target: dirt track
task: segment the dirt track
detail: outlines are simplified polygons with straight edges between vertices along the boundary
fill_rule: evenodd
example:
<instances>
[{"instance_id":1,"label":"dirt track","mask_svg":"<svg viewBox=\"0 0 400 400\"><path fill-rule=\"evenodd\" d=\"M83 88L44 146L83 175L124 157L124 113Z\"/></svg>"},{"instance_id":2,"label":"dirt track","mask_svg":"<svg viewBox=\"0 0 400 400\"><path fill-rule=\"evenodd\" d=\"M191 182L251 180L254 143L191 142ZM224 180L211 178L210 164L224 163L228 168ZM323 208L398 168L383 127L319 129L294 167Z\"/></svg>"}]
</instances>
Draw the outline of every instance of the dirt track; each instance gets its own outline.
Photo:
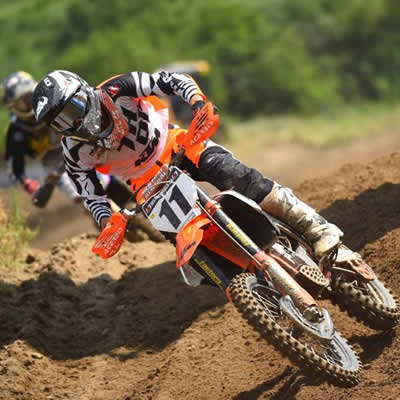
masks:
<instances>
[{"instance_id":1,"label":"dirt track","mask_svg":"<svg viewBox=\"0 0 400 400\"><path fill-rule=\"evenodd\" d=\"M351 389L340 389L305 377L265 343L242 321L221 293L211 287L189 288L181 282L174 266L174 250L169 244L146 241L134 244L125 243L121 251L112 259L103 262L89 252L95 237L94 229L82 213L74 220L72 211L70 226L92 231L54 245L47 251L29 249L25 267L17 271L0 270L0 399L31 399L134 400L138 399L169 400L178 399L209 400L302 399L306 400L355 399L396 400L400 398L400 358L399 327L394 333L378 333L361 325L332 306L328 306L337 327L350 341L366 366L359 385ZM341 165L346 151L321 154L319 166L312 163L319 157L301 157L307 164L296 164L297 169L282 168L267 157L264 164L264 171L284 183L297 186L296 193L345 230L345 243L360 252L382 278L400 295L400 249L400 153L388 154L400 144L396 135L386 136L386 155L372 162ZM373 143L354 146L363 157L346 153L353 160L369 158ZM296 170L296 177L329 176L301 182L290 181ZM384 151L377 140L375 156ZM41 248L49 244L42 235ZM285 157L290 158L287 148Z\"/></svg>"}]
</instances>

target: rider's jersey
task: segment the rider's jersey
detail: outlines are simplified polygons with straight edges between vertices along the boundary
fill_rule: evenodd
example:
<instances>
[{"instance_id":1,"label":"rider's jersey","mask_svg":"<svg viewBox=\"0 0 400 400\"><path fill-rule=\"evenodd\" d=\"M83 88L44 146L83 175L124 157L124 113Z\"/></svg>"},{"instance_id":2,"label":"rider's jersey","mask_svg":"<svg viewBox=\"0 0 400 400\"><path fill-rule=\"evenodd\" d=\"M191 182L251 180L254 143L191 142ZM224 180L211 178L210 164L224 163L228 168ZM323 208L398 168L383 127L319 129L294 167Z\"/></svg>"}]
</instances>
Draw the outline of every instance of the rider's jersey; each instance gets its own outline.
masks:
<instances>
[{"instance_id":1,"label":"rider's jersey","mask_svg":"<svg viewBox=\"0 0 400 400\"><path fill-rule=\"evenodd\" d=\"M37 123L34 119L30 120L23 120L10 112L10 121L6 131L6 159L11 165L11 172L18 180L22 182L25 172L25 155L35 158L46 154L50 149L54 149L60 146L60 140L58 135L44 123Z\"/></svg>"},{"instance_id":2,"label":"rider's jersey","mask_svg":"<svg viewBox=\"0 0 400 400\"><path fill-rule=\"evenodd\" d=\"M123 138L118 148L109 150L101 149L90 144L83 143L67 137L63 137L62 144L66 169L79 195L85 198L85 205L99 224L102 217L111 216L111 208L106 197L105 192L96 174L96 168L107 166L105 172L118 177L125 181L140 177L154 165L165 147L168 133L168 110L148 96L177 95L188 103L195 94L205 97L196 83L189 75L161 71L151 74L140 72L135 72L114 77L99 85L104 90L110 95L118 109L124 116L129 125L129 134Z\"/></svg>"}]
</instances>

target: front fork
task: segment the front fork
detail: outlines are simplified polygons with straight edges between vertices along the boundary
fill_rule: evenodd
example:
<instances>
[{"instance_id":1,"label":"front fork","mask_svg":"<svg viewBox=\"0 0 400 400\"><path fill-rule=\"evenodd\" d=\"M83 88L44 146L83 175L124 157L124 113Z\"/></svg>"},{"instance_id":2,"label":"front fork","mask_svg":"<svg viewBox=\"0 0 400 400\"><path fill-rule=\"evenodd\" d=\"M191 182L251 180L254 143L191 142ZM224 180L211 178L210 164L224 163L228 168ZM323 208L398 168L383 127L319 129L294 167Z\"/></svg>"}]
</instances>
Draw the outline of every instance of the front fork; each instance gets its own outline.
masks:
<instances>
[{"instance_id":1,"label":"front fork","mask_svg":"<svg viewBox=\"0 0 400 400\"><path fill-rule=\"evenodd\" d=\"M289 295L293 300L296 306L302 311L316 305L315 299L305 290L281 267L277 261L276 261L254 243L241 229L221 208L220 204L211 198L198 187L198 195L200 204L204 212L252 259L257 268L269 277L274 283L282 295Z\"/></svg>"}]
</instances>

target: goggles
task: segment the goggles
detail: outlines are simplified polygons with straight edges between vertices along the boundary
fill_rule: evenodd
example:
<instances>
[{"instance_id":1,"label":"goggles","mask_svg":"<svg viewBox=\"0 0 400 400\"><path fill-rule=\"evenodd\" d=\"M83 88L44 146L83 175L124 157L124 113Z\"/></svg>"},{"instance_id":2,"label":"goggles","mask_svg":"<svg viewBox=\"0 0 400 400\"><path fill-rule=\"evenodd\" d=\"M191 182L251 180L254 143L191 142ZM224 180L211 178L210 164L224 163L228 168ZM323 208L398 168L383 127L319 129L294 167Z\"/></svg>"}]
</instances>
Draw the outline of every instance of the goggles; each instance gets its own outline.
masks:
<instances>
[{"instance_id":1,"label":"goggles","mask_svg":"<svg viewBox=\"0 0 400 400\"><path fill-rule=\"evenodd\" d=\"M66 104L50 124L50 126L59 132L70 132L77 129L81 123L86 113L87 105L87 94L83 90L79 90Z\"/></svg>"},{"instance_id":2,"label":"goggles","mask_svg":"<svg viewBox=\"0 0 400 400\"><path fill-rule=\"evenodd\" d=\"M28 92L16 100L11 102L10 101L9 107L17 111L26 112L32 110L32 92Z\"/></svg>"},{"instance_id":3,"label":"goggles","mask_svg":"<svg viewBox=\"0 0 400 400\"><path fill-rule=\"evenodd\" d=\"M16 100L7 103L9 110L21 118L26 118L31 117L35 114L34 113L32 106L32 92L27 92Z\"/></svg>"}]
</instances>

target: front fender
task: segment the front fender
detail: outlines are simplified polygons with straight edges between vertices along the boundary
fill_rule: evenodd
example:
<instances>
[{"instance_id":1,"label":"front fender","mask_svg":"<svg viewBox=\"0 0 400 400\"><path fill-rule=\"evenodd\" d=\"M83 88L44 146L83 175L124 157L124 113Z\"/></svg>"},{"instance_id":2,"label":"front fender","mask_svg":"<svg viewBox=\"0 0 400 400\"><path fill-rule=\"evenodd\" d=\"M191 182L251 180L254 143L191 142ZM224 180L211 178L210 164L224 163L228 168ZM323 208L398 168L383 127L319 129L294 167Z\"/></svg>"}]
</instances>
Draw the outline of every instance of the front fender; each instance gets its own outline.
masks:
<instances>
[{"instance_id":1,"label":"front fender","mask_svg":"<svg viewBox=\"0 0 400 400\"><path fill-rule=\"evenodd\" d=\"M190 260L198 246L201 242L203 238L203 228L212 222L203 214L202 214L193 219L182 228L179 232L176 237L176 242L177 268L179 269Z\"/></svg>"}]
</instances>

